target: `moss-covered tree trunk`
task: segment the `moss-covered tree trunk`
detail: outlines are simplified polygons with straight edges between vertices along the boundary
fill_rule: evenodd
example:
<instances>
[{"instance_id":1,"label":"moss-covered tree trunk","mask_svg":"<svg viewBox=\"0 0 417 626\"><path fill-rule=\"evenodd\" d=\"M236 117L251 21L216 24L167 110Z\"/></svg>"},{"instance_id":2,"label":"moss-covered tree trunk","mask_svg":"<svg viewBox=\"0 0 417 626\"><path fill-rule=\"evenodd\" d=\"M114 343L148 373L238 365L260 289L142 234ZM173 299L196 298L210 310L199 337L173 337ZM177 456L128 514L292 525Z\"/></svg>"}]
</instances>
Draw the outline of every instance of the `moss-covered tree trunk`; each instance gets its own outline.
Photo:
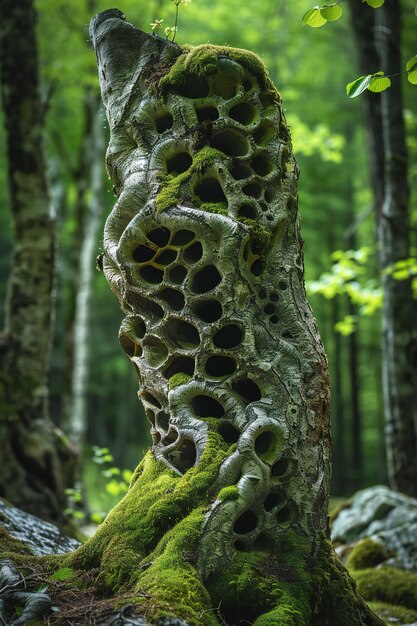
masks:
<instances>
[{"instance_id":1,"label":"moss-covered tree trunk","mask_svg":"<svg viewBox=\"0 0 417 626\"><path fill-rule=\"evenodd\" d=\"M90 29L98 60L101 87L111 132L107 163L118 200L106 224L104 271L126 314L120 333L120 342L138 372L141 398L151 425L154 446L137 469L127 496L109 515L94 537L66 561L77 568L98 568L101 587L115 594L134 589L148 619L154 623L164 615L177 616L191 626L248 623L261 626L381 624L356 594L351 580L332 552L328 541L327 512L329 475L329 384L325 354L305 295L297 197L297 169L279 95L272 84L261 61L249 51L209 46L183 48L137 30L115 9L96 16Z\"/></svg>"},{"instance_id":2,"label":"moss-covered tree trunk","mask_svg":"<svg viewBox=\"0 0 417 626\"><path fill-rule=\"evenodd\" d=\"M46 179L46 167L43 151L43 119L45 112L39 95L36 36L35 31L36 13L31 0L0 0L0 53L2 104L4 110L7 139L10 202L15 231L12 266L5 309L5 329L1 336L0 359L0 439L2 443L0 479L0 495L22 508L47 519L63 522L62 510L65 504L63 463L70 461L71 455L61 433L55 429L48 416L48 375L52 315L55 248L55 224Z\"/></svg>"}]
</instances>

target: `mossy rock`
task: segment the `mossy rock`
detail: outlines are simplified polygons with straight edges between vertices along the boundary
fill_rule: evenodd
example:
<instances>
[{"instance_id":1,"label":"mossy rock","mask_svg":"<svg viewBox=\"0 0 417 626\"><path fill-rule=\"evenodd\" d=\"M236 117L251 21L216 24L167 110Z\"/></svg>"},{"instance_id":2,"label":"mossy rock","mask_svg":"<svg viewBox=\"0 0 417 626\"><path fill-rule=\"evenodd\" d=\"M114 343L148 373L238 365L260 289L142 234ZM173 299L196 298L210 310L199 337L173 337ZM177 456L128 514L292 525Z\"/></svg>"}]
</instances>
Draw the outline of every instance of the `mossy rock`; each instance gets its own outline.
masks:
<instances>
[{"instance_id":1,"label":"mossy rock","mask_svg":"<svg viewBox=\"0 0 417 626\"><path fill-rule=\"evenodd\" d=\"M384 546L380 543L369 538L365 538L356 544L350 554L347 561L347 568L355 570L361 570L376 566L382 563L388 558Z\"/></svg>"},{"instance_id":2,"label":"mossy rock","mask_svg":"<svg viewBox=\"0 0 417 626\"><path fill-rule=\"evenodd\" d=\"M389 624L406 625L417 623L417 612L413 610L400 606L396 606L381 602L368 602L371 609Z\"/></svg>"}]
</instances>

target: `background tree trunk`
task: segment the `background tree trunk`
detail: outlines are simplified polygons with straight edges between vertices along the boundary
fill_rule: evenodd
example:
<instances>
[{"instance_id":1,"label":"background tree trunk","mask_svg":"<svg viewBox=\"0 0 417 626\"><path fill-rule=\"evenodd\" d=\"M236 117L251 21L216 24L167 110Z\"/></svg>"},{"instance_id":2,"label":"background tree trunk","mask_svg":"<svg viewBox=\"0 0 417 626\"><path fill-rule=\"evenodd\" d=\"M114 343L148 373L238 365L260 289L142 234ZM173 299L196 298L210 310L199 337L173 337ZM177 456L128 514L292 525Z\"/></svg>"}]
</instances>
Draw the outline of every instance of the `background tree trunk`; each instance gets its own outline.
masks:
<instances>
[{"instance_id":1,"label":"background tree trunk","mask_svg":"<svg viewBox=\"0 0 417 626\"><path fill-rule=\"evenodd\" d=\"M417 496L417 343L416 339L417 327L416 303L412 300L411 279L402 281L394 280L389 270L397 261L410 258L409 233L409 204L407 154L405 139L401 82L398 76L392 79L392 87L381 94L364 93L364 110L369 136L369 159L376 212L379 257L384 297L382 321L383 387L388 473L391 486L413 496ZM382 69L388 75L399 74L403 70L400 54L401 16L399 0L392 0L376 11L364 6L359 0L350 0L353 27L356 38L361 72L367 74Z\"/></svg>"},{"instance_id":2,"label":"background tree trunk","mask_svg":"<svg viewBox=\"0 0 417 626\"><path fill-rule=\"evenodd\" d=\"M10 200L15 230L13 261L5 310L5 330L2 336L1 355L1 375L0 438L2 442L2 470L0 476L0 495L26 510L46 518L62 522L62 510L65 503L63 465L70 461L71 455L63 437L50 422L48 412L48 374L53 306L55 248L54 235L55 221L52 213L46 178L43 150L43 118L45 113L39 95L36 37L35 30L36 14L31 0L19 2L0 0L1 41L0 50L2 101L6 122Z\"/></svg>"}]
</instances>

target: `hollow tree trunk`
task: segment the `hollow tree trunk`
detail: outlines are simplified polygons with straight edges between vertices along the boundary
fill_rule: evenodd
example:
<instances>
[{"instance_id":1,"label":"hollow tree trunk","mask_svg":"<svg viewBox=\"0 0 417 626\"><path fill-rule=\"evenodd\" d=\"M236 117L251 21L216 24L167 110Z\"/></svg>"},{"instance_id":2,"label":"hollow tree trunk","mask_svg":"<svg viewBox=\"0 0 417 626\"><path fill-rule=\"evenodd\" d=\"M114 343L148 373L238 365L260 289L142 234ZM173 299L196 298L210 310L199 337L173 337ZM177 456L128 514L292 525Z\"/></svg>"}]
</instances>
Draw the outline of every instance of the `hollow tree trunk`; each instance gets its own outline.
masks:
<instances>
[{"instance_id":1,"label":"hollow tree trunk","mask_svg":"<svg viewBox=\"0 0 417 626\"><path fill-rule=\"evenodd\" d=\"M62 521L62 509L65 502L62 460L69 461L71 456L63 438L49 420L47 377L50 351L55 249L54 237L55 221L52 213L46 178L43 151L43 112L38 89L37 50L35 32L35 11L31 0L16 3L11 0L0 0L1 41L0 48L2 103L4 109L6 126L11 209L15 228L15 237L12 267L5 310L5 326L0 353L1 375L0 435L2 443L0 482L0 495L26 510L48 519Z\"/></svg>"},{"instance_id":2,"label":"hollow tree trunk","mask_svg":"<svg viewBox=\"0 0 417 626\"><path fill-rule=\"evenodd\" d=\"M384 298L382 317L382 346L384 406L388 473L391 486L412 496L417 496L417 307L412 297L411 280L399 281L393 279L389 270L396 262L410 257L409 226L409 190L407 178L408 167L402 104L401 80L393 78L393 87L381 94L364 93L364 111L368 130L370 171L376 211L379 258ZM377 11L364 6L357 0L349 0L361 71L367 74L382 68L386 74L397 76L403 70L400 49L401 14L399 1L391 0Z\"/></svg>"},{"instance_id":3,"label":"hollow tree trunk","mask_svg":"<svg viewBox=\"0 0 417 626\"><path fill-rule=\"evenodd\" d=\"M130 588L141 592L144 613L153 621L164 615L176 615L192 626L247 621L258 626L308 624L327 625L381 624L356 594L351 580L332 552L327 537L327 512L329 475L329 388L326 358L305 293L297 201L297 169L279 95L272 84L261 61L251 52L211 46L184 49L133 28L116 9L97 15L90 28L98 59L101 87L111 132L107 164L119 199L106 224L104 271L126 314L120 333L121 344L138 371L141 397L151 424L153 447L135 472L128 495L109 515L94 537L66 561L76 568L99 568L99 582L113 594Z\"/></svg>"}]
</instances>

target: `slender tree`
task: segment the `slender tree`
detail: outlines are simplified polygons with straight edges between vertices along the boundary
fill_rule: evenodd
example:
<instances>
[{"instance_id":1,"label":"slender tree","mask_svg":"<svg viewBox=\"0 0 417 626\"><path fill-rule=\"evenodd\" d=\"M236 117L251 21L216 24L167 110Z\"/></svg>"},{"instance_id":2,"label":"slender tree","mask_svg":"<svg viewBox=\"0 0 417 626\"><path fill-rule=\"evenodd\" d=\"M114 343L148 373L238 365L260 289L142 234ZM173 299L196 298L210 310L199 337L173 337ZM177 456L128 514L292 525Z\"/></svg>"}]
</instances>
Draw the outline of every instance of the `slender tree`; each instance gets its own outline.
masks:
<instances>
[{"instance_id":1,"label":"slender tree","mask_svg":"<svg viewBox=\"0 0 417 626\"><path fill-rule=\"evenodd\" d=\"M0 356L1 374L0 437L2 444L2 464L0 476L0 496L29 511L46 518L62 521L65 482L62 461L67 462L71 457L65 440L48 419L48 373L53 305L55 250L54 233L55 225L46 179L43 149L43 120L45 111L39 93L38 62L35 27L36 15L32 0L0 0L0 56L2 103L6 123L10 201L15 230L13 258L5 311L5 329L2 335Z\"/></svg>"},{"instance_id":2,"label":"slender tree","mask_svg":"<svg viewBox=\"0 0 417 626\"><path fill-rule=\"evenodd\" d=\"M389 479L392 487L413 496L417 495L417 320L416 302L412 299L411 280L395 281L390 270L396 262L410 257L410 227L408 173L401 83L397 76L392 88L380 94L364 93L364 112L368 134L371 181L374 197L380 265L384 297L382 324L383 381L386 442ZM401 16L399 0L389 0L379 11L374 11L357 0L349 0L361 72L367 74L382 68L386 74L395 76L402 72L402 66L400 50Z\"/></svg>"}]
</instances>

